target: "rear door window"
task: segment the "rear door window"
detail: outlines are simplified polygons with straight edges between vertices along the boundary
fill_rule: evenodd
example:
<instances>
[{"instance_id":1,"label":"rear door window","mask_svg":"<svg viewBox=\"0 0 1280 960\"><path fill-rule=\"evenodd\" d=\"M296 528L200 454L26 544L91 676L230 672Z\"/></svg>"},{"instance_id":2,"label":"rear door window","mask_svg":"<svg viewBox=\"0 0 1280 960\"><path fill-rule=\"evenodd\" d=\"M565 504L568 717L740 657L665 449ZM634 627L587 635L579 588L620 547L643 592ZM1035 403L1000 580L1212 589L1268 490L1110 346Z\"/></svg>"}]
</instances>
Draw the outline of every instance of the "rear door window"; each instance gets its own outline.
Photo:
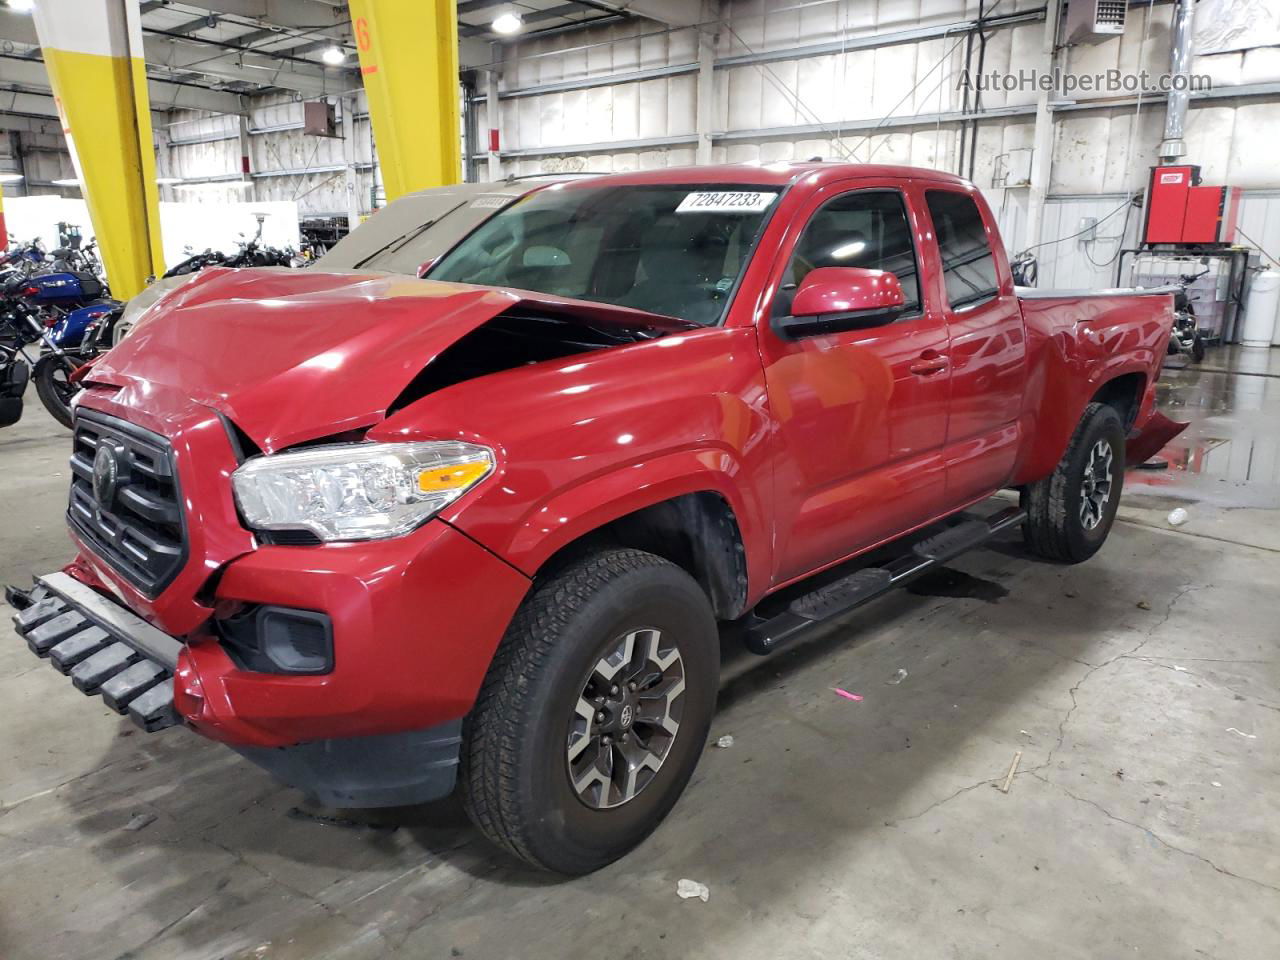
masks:
<instances>
[{"instance_id":1,"label":"rear door window","mask_svg":"<svg viewBox=\"0 0 1280 960\"><path fill-rule=\"evenodd\" d=\"M994 259L980 212L976 203L970 195L953 191L931 190L925 194L937 241L944 277L946 294L951 307L956 309L975 305L996 296L999 289Z\"/></svg>"}]
</instances>

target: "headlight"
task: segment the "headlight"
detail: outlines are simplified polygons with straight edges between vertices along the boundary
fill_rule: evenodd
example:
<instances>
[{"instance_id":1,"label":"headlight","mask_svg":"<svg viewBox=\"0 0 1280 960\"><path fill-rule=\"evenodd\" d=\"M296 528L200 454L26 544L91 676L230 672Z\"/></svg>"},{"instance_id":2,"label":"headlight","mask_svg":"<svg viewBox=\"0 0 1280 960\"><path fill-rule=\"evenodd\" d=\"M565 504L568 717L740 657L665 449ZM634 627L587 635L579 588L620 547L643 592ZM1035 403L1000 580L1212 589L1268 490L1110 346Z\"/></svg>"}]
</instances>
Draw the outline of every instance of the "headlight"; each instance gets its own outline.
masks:
<instances>
[{"instance_id":1,"label":"headlight","mask_svg":"<svg viewBox=\"0 0 1280 960\"><path fill-rule=\"evenodd\" d=\"M487 476L495 465L490 449L465 442L433 441L425 442L326 445L295 452L258 457L245 462L232 476L235 498L248 526L261 530L309 530L323 540L364 540L400 536L413 530Z\"/></svg>"}]
</instances>

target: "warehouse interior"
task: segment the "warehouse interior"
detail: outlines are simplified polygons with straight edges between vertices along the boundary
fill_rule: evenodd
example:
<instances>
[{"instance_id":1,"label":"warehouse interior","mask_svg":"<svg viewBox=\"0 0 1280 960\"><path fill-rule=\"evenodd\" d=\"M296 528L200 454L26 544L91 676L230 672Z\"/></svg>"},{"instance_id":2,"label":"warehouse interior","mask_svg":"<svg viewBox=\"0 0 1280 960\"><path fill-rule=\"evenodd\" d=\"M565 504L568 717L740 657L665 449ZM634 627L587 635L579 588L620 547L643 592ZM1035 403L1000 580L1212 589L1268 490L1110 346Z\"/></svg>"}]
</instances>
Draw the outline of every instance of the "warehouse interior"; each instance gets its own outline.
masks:
<instances>
[{"instance_id":1,"label":"warehouse interior","mask_svg":"<svg viewBox=\"0 0 1280 960\"><path fill-rule=\"evenodd\" d=\"M0 958L1280 957L1280 8L1273 0L0 0ZM687 787L619 850L586 870L513 831L518 803L543 795L512 771L528 712L481 739L523 623L536 641L579 614L556 580L610 545L635 551L679 537L681 556L650 549L705 589L719 679L709 693L706 739L688 747ZM581 249L496 226L519 211L608 190L695 191L666 219L631 217L633 247L663 234L692 197L773 204L755 232L726 241L741 267L718 281L702 276L722 327L750 334L715 353L670 301L704 234L672 261L636 255L663 298L576 294L536 285ZM875 328L836 325L850 312L843 287L774 355L766 263L844 176L903 197L910 275L887 273L895 300ZM327 534L282 492L314 482L308 509L350 492L311 478L336 446L448 446L426 526L360 537ZM448 786L427 802L341 803L297 778L292 754L339 772L343 723L357 752L385 775L419 756L374 739L416 683L449 729ZM1014 530L1070 463L1086 412L1113 402L1123 477L1084 473L1107 517L1097 555L1054 559ZM174 571L154 591L93 555L129 549L76 525L78 488L100 523L117 485L171 485ZM1001 403L1022 405L970 457L1000 479L917 519L906 506L926 463L905 454L929 423L993 417ZM948 233L924 187L971 191L1009 312L998 336L964 320L946 262ZM950 390L913 421L889 419L923 372L828 366L849 345L936 320ZM214 622L289 609L322 618L329 658L323 670L255 662ZM166 689L163 718L132 716L74 667L150 634L182 650L137 702ZM888 471L856 510L895 533L775 570L758 589L754 537L773 558L833 534L831 506L878 456ZM773 650L788 612L872 569L901 589L876 589ZM116 612L76 622L102 635L73 659L37 638L79 595ZM616 509L554 487L609 455L628 456L610 495L645 509ZM781 513L791 486L832 475L846 453L856 464L797 511L794 528L753 531L746 515ZM745 603L733 608L699 560L730 530ZM677 453L723 478L727 518L683 505L711 495L675 476ZM962 337L1026 359L960 385ZM299 457L297 473L253 501L235 479L259 461ZM446 529L445 592L397 544ZM943 556L926 537L981 512L991 529ZM522 242L528 289L473 266ZM642 446L665 420L692 424L650 472ZM632 734L632 698L591 700L616 737ZM533 489L528 522L497 547L505 504ZM421 661L385 663L412 609ZM323 727L289 714L307 691L334 710ZM670 402L671 380L702 381L707 406ZM495 323L555 327L512 348ZM648 787L589 809L619 821ZM344 646L349 614L370 638L368 649ZM151 666L144 640L119 670ZM478 779L499 777L485 814Z\"/></svg>"}]
</instances>

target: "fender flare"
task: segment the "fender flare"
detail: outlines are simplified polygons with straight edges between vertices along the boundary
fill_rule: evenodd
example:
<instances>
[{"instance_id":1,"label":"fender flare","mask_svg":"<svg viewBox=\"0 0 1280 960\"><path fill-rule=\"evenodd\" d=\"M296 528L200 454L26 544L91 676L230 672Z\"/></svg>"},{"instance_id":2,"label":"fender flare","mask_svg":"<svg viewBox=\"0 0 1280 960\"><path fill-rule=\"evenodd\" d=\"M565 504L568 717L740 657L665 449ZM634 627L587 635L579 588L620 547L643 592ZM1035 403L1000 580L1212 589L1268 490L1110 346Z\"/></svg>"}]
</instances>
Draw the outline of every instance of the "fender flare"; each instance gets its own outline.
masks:
<instances>
[{"instance_id":1,"label":"fender flare","mask_svg":"<svg viewBox=\"0 0 1280 960\"><path fill-rule=\"evenodd\" d=\"M734 515L746 552L748 582L756 585L767 582L770 559L763 504L734 480L740 468L732 453L723 449L700 447L668 452L636 463L618 465L607 472L592 476L556 493L521 520L506 543L494 551L531 578L543 564L559 550L614 521L638 511L687 494L712 493L721 497Z\"/></svg>"}]
</instances>

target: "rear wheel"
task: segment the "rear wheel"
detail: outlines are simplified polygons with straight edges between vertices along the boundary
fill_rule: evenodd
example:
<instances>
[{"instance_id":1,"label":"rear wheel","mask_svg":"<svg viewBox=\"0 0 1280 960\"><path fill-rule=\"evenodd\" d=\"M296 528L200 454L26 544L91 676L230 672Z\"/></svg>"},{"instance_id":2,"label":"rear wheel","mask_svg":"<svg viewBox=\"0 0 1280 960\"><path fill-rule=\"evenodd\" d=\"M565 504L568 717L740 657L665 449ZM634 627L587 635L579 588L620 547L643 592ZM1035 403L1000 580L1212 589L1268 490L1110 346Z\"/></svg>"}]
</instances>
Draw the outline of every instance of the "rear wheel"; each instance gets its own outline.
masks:
<instances>
[{"instance_id":1,"label":"rear wheel","mask_svg":"<svg viewBox=\"0 0 1280 960\"><path fill-rule=\"evenodd\" d=\"M36 362L34 376L38 396L48 411L59 423L68 428L72 426L71 402L80 388L69 381L69 375L76 366L69 360L49 353Z\"/></svg>"},{"instance_id":2,"label":"rear wheel","mask_svg":"<svg viewBox=\"0 0 1280 960\"><path fill-rule=\"evenodd\" d=\"M1024 489L1021 501L1029 516L1024 528L1027 545L1037 554L1050 559L1073 563L1088 559L1103 545L1113 524L1123 485L1124 463L1124 431L1119 415L1113 407L1099 403L1090 403L1071 439L1066 452L1052 475Z\"/></svg>"},{"instance_id":3,"label":"rear wheel","mask_svg":"<svg viewBox=\"0 0 1280 960\"><path fill-rule=\"evenodd\" d=\"M690 779L707 737L718 687L718 636L710 605L698 584L680 568L654 555L621 548L598 553L571 564L536 585L514 619L498 651L464 731L461 778L464 803L470 817L489 839L535 866L566 874L585 874L616 860L648 836L671 809Z\"/></svg>"}]
</instances>

